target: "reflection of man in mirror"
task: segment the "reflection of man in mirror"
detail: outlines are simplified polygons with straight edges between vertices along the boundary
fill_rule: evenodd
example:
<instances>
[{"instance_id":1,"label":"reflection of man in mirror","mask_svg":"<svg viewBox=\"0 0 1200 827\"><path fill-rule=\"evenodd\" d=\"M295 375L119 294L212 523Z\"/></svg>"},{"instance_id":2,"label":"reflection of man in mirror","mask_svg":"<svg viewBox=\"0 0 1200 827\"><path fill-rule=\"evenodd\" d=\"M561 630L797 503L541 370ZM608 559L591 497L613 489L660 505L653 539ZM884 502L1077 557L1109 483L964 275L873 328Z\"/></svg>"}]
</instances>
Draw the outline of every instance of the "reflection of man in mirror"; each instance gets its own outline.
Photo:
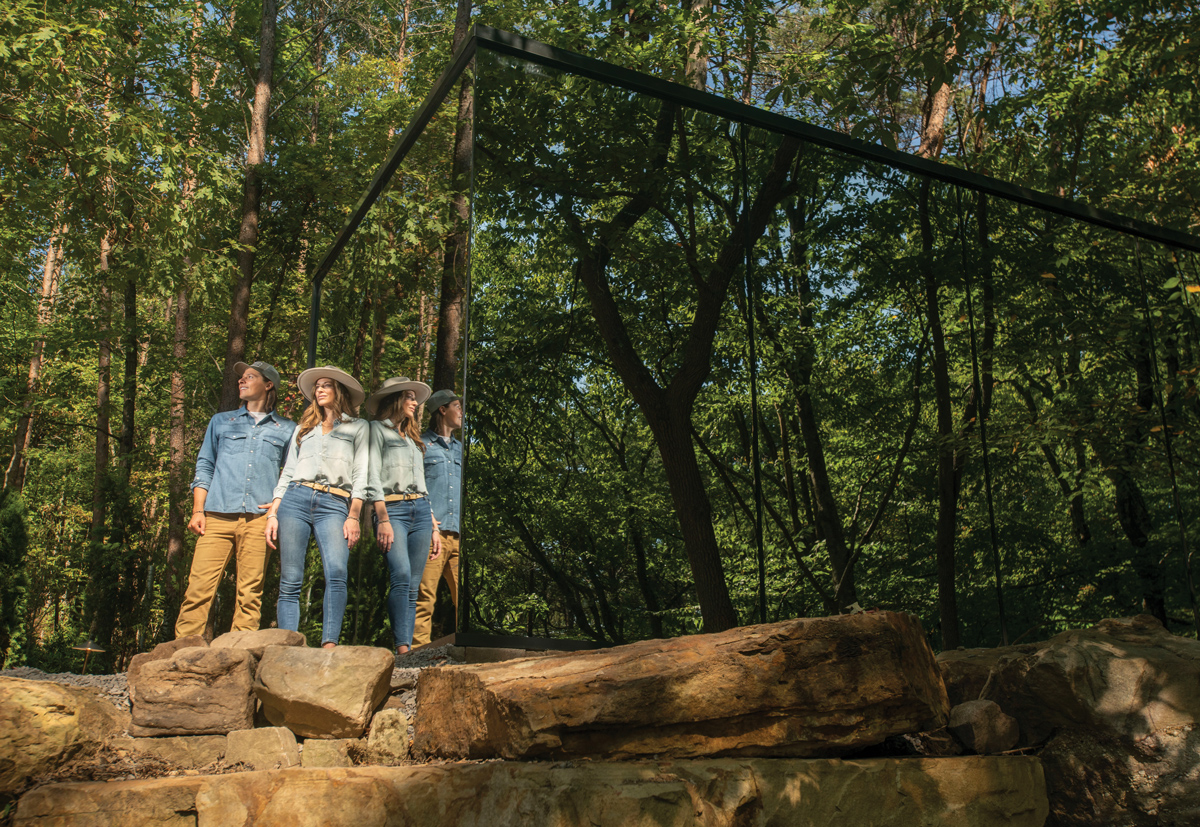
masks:
<instances>
[{"instance_id":1,"label":"reflection of man in mirror","mask_svg":"<svg viewBox=\"0 0 1200 827\"><path fill-rule=\"evenodd\" d=\"M296 424L274 412L280 381L276 368L260 360L251 364L237 363L239 396L243 404L237 411L219 413L211 418L198 456L193 484L193 513L187 528L197 535L187 591L175 627L176 638L204 633L216 590L230 557L236 554L236 604L232 624L232 631L255 631L259 629L263 583L267 553L264 529L273 492Z\"/></svg>"},{"instance_id":2,"label":"reflection of man in mirror","mask_svg":"<svg viewBox=\"0 0 1200 827\"><path fill-rule=\"evenodd\" d=\"M432 412L428 429L421 435L426 447L424 458L425 480L443 553L427 562L421 581L416 611L413 646L430 643L432 619L439 581L445 578L456 610L458 593L462 444L452 433L462 427L463 417L461 398L449 390L439 390L430 397L426 407Z\"/></svg>"}]
</instances>

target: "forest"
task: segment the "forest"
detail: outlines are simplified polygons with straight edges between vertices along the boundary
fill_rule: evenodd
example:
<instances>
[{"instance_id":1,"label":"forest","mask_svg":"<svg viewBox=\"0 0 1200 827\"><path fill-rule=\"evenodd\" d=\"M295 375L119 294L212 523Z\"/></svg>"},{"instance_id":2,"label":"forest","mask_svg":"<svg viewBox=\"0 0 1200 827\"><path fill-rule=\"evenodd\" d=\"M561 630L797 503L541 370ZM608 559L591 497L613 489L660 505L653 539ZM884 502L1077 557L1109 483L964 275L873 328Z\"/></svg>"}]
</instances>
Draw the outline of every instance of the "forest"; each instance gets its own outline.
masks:
<instances>
[{"instance_id":1,"label":"forest","mask_svg":"<svg viewBox=\"0 0 1200 827\"><path fill-rule=\"evenodd\" d=\"M314 334L317 363L341 365L370 389L398 374L466 392L468 450L464 542L471 591L462 618L474 630L616 643L865 608L915 613L937 649L1030 641L1107 617L1151 613L1179 635L1199 632L1193 560L1200 514L1196 427L1200 423L1197 229L1200 217L1200 19L1184 2L829 2L430 3L425 0L263 0L217 4L14 1L0 11L0 223L1 355L0 650L3 665L77 671L84 637L106 650L93 664L110 670L172 635L195 539L185 532L196 453L211 414L238 405L233 363L266 359L285 377L280 411L297 420L304 404L293 379L307 364L314 281L323 292ZM1176 231L1180 244L1157 242L966 189L643 94L480 50L335 261L327 254L374 174L474 24L483 24L865 141ZM343 643L386 642L386 570L368 530L353 552ZM301 631L320 629L321 565L310 550ZM234 605L229 581L209 623L216 634L228 629ZM278 564L269 566L263 621L273 619Z\"/></svg>"}]
</instances>

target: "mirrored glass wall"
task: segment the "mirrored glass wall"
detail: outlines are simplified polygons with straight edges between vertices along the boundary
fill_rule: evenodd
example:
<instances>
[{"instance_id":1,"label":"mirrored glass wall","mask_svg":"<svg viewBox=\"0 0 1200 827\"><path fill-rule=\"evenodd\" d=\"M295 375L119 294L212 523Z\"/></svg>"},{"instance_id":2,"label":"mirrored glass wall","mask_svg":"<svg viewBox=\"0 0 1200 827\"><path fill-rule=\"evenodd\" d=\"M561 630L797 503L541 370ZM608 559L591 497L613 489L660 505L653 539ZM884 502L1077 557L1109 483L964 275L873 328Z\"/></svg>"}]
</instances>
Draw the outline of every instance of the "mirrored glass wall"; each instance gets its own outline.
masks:
<instances>
[{"instance_id":1,"label":"mirrored glass wall","mask_svg":"<svg viewBox=\"0 0 1200 827\"><path fill-rule=\"evenodd\" d=\"M1186 624L1196 481L1192 425L1200 412L1194 381L1200 362L1200 332L1194 306L1200 283L1195 254L1044 208L1020 203L784 131L603 78L480 47L475 56L471 181L456 184L450 170L457 99L450 95L344 252L321 311L367 322L323 330L319 353L359 366L365 376L431 376L436 337L432 329L454 191L471 193L469 347L459 364L468 404L465 557L470 566L467 626L476 631L611 642L691 633L702 628L877 607L915 612L938 642L944 621L958 623L964 645L990 645L1160 603Z\"/></svg>"}]
</instances>

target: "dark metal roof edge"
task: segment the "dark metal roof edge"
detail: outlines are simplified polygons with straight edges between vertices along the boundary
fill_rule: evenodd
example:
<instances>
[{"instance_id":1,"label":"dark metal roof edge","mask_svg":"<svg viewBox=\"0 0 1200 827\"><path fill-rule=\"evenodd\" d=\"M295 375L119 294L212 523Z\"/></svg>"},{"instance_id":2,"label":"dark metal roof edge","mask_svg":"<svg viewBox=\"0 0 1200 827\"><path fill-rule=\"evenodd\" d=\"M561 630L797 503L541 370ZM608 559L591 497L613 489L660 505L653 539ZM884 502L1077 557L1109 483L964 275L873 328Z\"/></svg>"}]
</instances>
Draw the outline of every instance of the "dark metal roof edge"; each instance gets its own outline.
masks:
<instances>
[{"instance_id":1,"label":"dark metal roof edge","mask_svg":"<svg viewBox=\"0 0 1200 827\"><path fill-rule=\"evenodd\" d=\"M674 101L715 115L797 138L837 151L1099 226L1178 248L1200 252L1200 237L1000 180L992 177L853 138L832 130L609 63L477 23L472 36L480 46L495 52L525 59L569 73L620 86L632 91Z\"/></svg>"}]
</instances>

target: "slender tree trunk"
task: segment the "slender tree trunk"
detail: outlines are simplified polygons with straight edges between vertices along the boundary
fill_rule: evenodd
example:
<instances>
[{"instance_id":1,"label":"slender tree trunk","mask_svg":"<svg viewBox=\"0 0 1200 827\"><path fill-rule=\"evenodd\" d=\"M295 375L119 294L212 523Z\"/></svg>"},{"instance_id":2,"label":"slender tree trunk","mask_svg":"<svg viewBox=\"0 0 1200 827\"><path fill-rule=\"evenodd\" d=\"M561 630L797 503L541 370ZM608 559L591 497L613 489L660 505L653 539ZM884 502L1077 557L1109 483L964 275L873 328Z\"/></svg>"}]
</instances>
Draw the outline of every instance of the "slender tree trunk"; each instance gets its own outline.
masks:
<instances>
[{"instance_id":1,"label":"slender tree trunk","mask_svg":"<svg viewBox=\"0 0 1200 827\"><path fill-rule=\"evenodd\" d=\"M186 361L189 306L188 286L185 282L177 293L174 310L174 332L170 397L169 472L169 491L166 591L167 605L172 611L179 603L179 593L183 575L181 567L185 557L185 515L188 487L186 471L186 437L184 365ZM189 263L184 267L191 269Z\"/></svg>"},{"instance_id":2,"label":"slender tree trunk","mask_svg":"<svg viewBox=\"0 0 1200 827\"><path fill-rule=\"evenodd\" d=\"M942 649L947 650L959 647L960 634L956 595L956 569L955 550L958 489L953 406L944 331L942 324L938 286L932 262L934 240L929 210L929 183L927 179L921 183L918 208L920 216L923 256L921 265L924 288L926 320L930 330L933 356L932 365L937 416L938 484L938 507L935 540L939 612L942 634Z\"/></svg>"},{"instance_id":3,"label":"slender tree trunk","mask_svg":"<svg viewBox=\"0 0 1200 827\"><path fill-rule=\"evenodd\" d=\"M465 282L468 260L470 207L467 193L473 149L473 82L469 73L465 73L460 83L459 103L452 164L451 230L445 241L438 318L437 342L432 384L433 390L454 389L459 368L465 295ZM466 36L470 22L471 0L458 0L453 47L457 47Z\"/></svg>"},{"instance_id":4,"label":"slender tree trunk","mask_svg":"<svg viewBox=\"0 0 1200 827\"><path fill-rule=\"evenodd\" d=\"M704 38L698 35L692 38L687 47L688 51L685 67L685 84L703 91L707 86L708 66L708 57L705 51ZM683 0L683 8L688 14L688 21L697 27L706 25L712 4L710 0Z\"/></svg>"},{"instance_id":5,"label":"slender tree trunk","mask_svg":"<svg viewBox=\"0 0 1200 827\"><path fill-rule=\"evenodd\" d=\"M245 359L246 344L255 261L259 239L259 216L262 193L262 171L265 160L266 139L272 91L277 13L277 0L263 0L260 36L260 52L243 183L242 216L238 240L238 275L232 295L221 399L221 410L232 410L240 405L237 386L236 363Z\"/></svg>"},{"instance_id":6,"label":"slender tree trunk","mask_svg":"<svg viewBox=\"0 0 1200 827\"><path fill-rule=\"evenodd\" d=\"M92 511L89 532L89 577L85 597L85 608L90 637L106 648L112 633L112 608L105 605L105 594L108 590L109 582L105 542L110 484L109 466L111 339L111 297L107 279L111 264L113 233L109 229L102 238L99 265L101 281L99 302L100 332L97 372L97 404Z\"/></svg>"},{"instance_id":7,"label":"slender tree trunk","mask_svg":"<svg viewBox=\"0 0 1200 827\"><path fill-rule=\"evenodd\" d=\"M960 640L960 627L957 609L955 549L959 474L961 470L954 446L955 436L947 351L942 323L938 285L933 264L935 242L930 211L930 181L923 178L919 189L918 206L922 249L921 268L924 288L925 310L931 338L933 355L932 364L938 428L938 511L935 540L939 610L943 649L958 648ZM933 80L922 108L923 120L919 156L927 158L938 158L945 141L945 121L954 93L949 83ZM957 55L956 45L952 42L945 48L944 63L949 64Z\"/></svg>"},{"instance_id":8,"label":"slender tree trunk","mask_svg":"<svg viewBox=\"0 0 1200 827\"><path fill-rule=\"evenodd\" d=\"M34 403L42 370L47 328L51 321L54 301L57 293L59 274L63 256L63 239L68 227L56 223L48 242L43 271L43 279L37 314L38 335L34 342L29 364L25 396L14 437L13 452L4 480L4 489L19 492L23 489L27 464L26 458L31 439Z\"/></svg>"},{"instance_id":9,"label":"slender tree trunk","mask_svg":"<svg viewBox=\"0 0 1200 827\"><path fill-rule=\"evenodd\" d=\"M857 597L852 556L845 537L844 527L828 471L818 417L810 393L814 355L808 337L802 337L793 366L798 418L807 457L813 496L814 517L820 532L824 537L834 580L834 600L838 611L845 611L857 602ZM802 329L814 330L814 323L811 309L813 298L807 264L807 249L795 240L791 247L791 262L798 275L799 322ZM803 238L804 216L803 205L788 210L792 239Z\"/></svg>"}]
</instances>

